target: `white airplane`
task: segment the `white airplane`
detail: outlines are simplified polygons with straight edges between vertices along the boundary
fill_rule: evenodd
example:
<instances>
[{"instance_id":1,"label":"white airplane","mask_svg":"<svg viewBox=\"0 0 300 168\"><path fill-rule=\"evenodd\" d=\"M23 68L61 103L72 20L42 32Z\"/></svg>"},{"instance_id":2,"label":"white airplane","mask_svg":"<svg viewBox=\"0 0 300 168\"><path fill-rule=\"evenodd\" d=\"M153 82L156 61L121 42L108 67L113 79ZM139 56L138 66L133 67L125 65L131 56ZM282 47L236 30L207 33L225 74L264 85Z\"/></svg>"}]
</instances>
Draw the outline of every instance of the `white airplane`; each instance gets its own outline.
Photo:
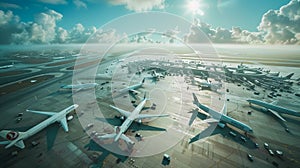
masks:
<instances>
[{"instance_id":1,"label":"white airplane","mask_svg":"<svg viewBox=\"0 0 300 168\"><path fill-rule=\"evenodd\" d=\"M208 88L209 89L213 91L216 91L222 87L222 84L220 83L212 83L208 81L204 82L200 82L200 85L202 89Z\"/></svg>"},{"instance_id":2,"label":"white airplane","mask_svg":"<svg viewBox=\"0 0 300 168\"><path fill-rule=\"evenodd\" d=\"M161 74L156 72L154 69L152 72L152 76L156 78L163 78L165 76Z\"/></svg>"},{"instance_id":3,"label":"white airplane","mask_svg":"<svg viewBox=\"0 0 300 168\"><path fill-rule=\"evenodd\" d=\"M279 106L275 105L276 101L272 102L273 103L268 103L263 101L252 99L248 99L250 100L247 100L251 106L253 104L260 106L264 108L278 118L283 121L286 122L286 120L279 114L277 113L281 113L295 116L300 117L300 112L296 112L296 111Z\"/></svg>"},{"instance_id":4,"label":"white airplane","mask_svg":"<svg viewBox=\"0 0 300 168\"><path fill-rule=\"evenodd\" d=\"M151 71L151 76L150 77L146 77L146 78L150 78L154 80L154 81L158 81L160 79L166 77L160 73L158 73L154 70Z\"/></svg>"},{"instance_id":5,"label":"white airplane","mask_svg":"<svg viewBox=\"0 0 300 168\"><path fill-rule=\"evenodd\" d=\"M47 112L41 111L27 110L25 111L35 113L47 115L52 116L37 125L31 128L25 132L18 132L10 130L3 130L0 132L0 136L6 139L8 141L4 141L0 142L0 144L5 145L7 145L5 147L6 149L14 145L22 149L26 148L25 147L23 140L24 140L34 135L46 127L50 125L55 122L59 122L65 131L66 132L68 132L68 126L67 122L66 115L77 108L79 106L76 104L74 104L63 110L59 112Z\"/></svg>"},{"instance_id":6,"label":"white airplane","mask_svg":"<svg viewBox=\"0 0 300 168\"><path fill-rule=\"evenodd\" d=\"M287 80L291 79L291 78L294 74L295 73L291 73L285 76L279 76L269 75L265 76L267 77L274 80Z\"/></svg>"},{"instance_id":7,"label":"white airplane","mask_svg":"<svg viewBox=\"0 0 300 168\"><path fill-rule=\"evenodd\" d=\"M95 79L102 79L107 80L112 78L112 76L107 74L96 74Z\"/></svg>"},{"instance_id":8,"label":"white airplane","mask_svg":"<svg viewBox=\"0 0 300 168\"><path fill-rule=\"evenodd\" d=\"M143 85L145 81L145 78L143 78L143 79L140 83L126 87L126 88L119 90L120 93L131 92L131 93L135 93L139 94L141 92L136 91L136 89L141 88Z\"/></svg>"},{"instance_id":9,"label":"white airplane","mask_svg":"<svg viewBox=\"0 0 300 168\"><path fill-rule=\"evenodd\" d=\"M228 116L227 115L227 111L226 104L224 104L223 108L221 113L214 110L200 103L197 98L195 94L193 92L193 97L194 99L193 103L202 110L210 115L211 118L204 120L204 122L206 122L210 124L216 123L219 124L219 122L226 123L231 125L248 133L254 132L253 131L253 129L249 126L235 119ZM189 125L191 125L197 116L198 112L199 111L194 111L191 118L189 122Z\"/></svg>"},{"instance_id":10,"label":"white airplane","mask_svg":"<svg viewBox=\"0 0 300 168\"><path fill-rule=\"evenodd\" d=\"M113 77L112 76L107 74L108 73L99 73L93 76L92 75L90 76L86 76L82 78L86 79L96 79L109 80Z\"/></svg>"},{"instance_id":11,"label":"white airplane","mask_svg":"<svg viewBox=\"0 0 300 168\"><path fill-rule=\"evenodd\" d=\"M129 144L134 144L134 142L124 134L130 126L132 123L132 122L136 120L141 123L143 121L141 120L147 118L162 117L166 117L170 115L166 114L158 115L144 114L140 114L147 100L150 100L146 98L144 98L135 109L131 112L130 112L123 110L111 105L109 106L111 107L119 112L124 116L126 117L126 119L122 124L121 126L116 126L115 128L115 132L111 134L107 134L102 136L100 136L97 138L103 139L107 139L114 138L114 141L117 142L120 138L127 142Z\"/></svg>"},{"instance_id":12,"label":"white airplane","mask_svg":"<svg viewBox=\"0 0 300 168\"><path fill-rule=\"evenodd\" d=\"M80 91L81 90L85 90L94 88L100 84L94 83L85 83L83 84L79 84L69 85L65 85L61 87L61 89L74 90L76 92Z\"/></svg>"},{"instance_id":13,"label":"white airplane","mask_svg":"<svg viewBox=\"0 0 300 168\"><path fill-rule=\"evenodd\" d=\"M10 65L8 65L0 66L0 69L6 69L11 68L15 65L12 64Z\"/></svg>"}]
</instances>

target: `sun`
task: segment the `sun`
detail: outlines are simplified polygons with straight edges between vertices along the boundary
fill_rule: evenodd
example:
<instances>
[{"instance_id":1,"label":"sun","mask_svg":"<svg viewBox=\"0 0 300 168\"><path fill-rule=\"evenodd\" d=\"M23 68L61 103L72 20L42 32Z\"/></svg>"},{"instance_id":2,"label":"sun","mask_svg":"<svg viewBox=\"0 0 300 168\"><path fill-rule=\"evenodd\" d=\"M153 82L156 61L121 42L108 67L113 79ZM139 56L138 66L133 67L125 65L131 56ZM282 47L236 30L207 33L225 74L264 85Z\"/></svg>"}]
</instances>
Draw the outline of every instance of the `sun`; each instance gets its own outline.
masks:
<instances>
[{"instance_id":1,"label":"sun","mask_svg":"<svg viewBox=\"0 0 300 168\"><path fill-rule=\"evenodd\" d=\"M187 2L187 6L188 10L189 10L194 13L198 12L196 11L199 10L200 5L199 1L195 0L191 0Z\"/></svg>"},{"instance_id":2,"label":"sun","mask_svg":"<svg viewBox=\"0 0 300 168\"><path fill-rule=\"evenodd\" d=\"M193 14L194 15L204 15L204 12L199 8L204 7L201 5L204 5L200 3L200 0L188 0L186 3L186 7L188 11L189 12Z\"/></svg>"}]
</instances>

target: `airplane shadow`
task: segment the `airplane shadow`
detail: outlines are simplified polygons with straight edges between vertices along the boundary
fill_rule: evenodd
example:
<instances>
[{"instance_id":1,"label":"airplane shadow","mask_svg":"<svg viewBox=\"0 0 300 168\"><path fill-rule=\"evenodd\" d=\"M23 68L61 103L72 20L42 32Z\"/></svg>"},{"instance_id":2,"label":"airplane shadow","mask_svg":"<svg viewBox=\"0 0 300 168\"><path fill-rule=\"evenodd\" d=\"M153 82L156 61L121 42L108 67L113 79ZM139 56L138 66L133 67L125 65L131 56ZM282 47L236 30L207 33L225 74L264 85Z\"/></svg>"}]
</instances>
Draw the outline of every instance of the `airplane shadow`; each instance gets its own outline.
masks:
<instances>
[{"instance_id":1,"label":"airplane shadow","mask_svg":"<svg viewBox=\"0 0 300 168\"><path fill-rule=\"evenodd\" d=\"M255 142L251 139L243 134L226 125L224 128L219 127L217 123L211 123L207 128L196 135L190 139L189 144L193 143L201 139L218 134L221 134L223 137L233 141L250 149L252 149L256 148L255 146ZM197 113L196 117L194 116L192 114L191 118L192 116L191 120L193 120L193 116L195 118L201 118L199 119L203 120L207 119L207 115L200 112L197 112ZM195 112L196 109L195 109L188 113L192 113ZM245 137L245 141L242 140L241 137ZM232 132L233 134L229 133Z\"/></svg>"},{"instance_id":2,"label":"airplane shadow","mask_svg":"<svg viewBox=\"0 0 300 168\"><path fill-rule=\"evenodd\" d=\"M206 137L212 136L218 134L220 134L225 138L235 142L250 149L254 149L256 148L255 143L252 139L231 128L227 126L223 128L220 128L219 126L212 124L208 127L208 128L198 134L192 138L190 140L190 144L195 142ZM241 137L245 137L245 141L242 140ZM236 136L231 135L230 132L234 133L235 135Z\"/></svg>"},{"instance_id":3,"label":"airplane shadow","mask_svg":"<svg viewBox=\"0 0 300 168\"><path fill-rule=\"evenodd\" d=\"M101 152L101 155L100 155L96 158L95 159L96 164L92 166L95 167L103 167L104 161L109 154L111 154L118 158L115 163L124 162L128 159L128 156L126 156L114 153L104 148L93 140L94 139L91 139L88 144L84 146L88 150L92 151L96 151Z\"/></svg>"},{"instance_id":4,"label":"airplane shadow","mask_svg":"<svg viewBox=\"0 0 300 168\"><path fill-rule=\"evenodd\" d=\"M287 127L286 123L278 118L271 114L272 113L265 110L262 108L254 106L250 106L251 109L252 107L252 109L263 113L271 116L276 120L277 120L282 127L287 128Z\"/></svg>"},{"instance_id":5,"label":"airplane shadow","mask_svg":"<svg viewBox=\"0 0 300 168\"><path fill-rule=\"evenodd\" d=\"M46 128L47 145L47 150L51 150L54 144L58 131L59 130L61 126L58 124L52 124Z\"/></svg>"}]
</instances>

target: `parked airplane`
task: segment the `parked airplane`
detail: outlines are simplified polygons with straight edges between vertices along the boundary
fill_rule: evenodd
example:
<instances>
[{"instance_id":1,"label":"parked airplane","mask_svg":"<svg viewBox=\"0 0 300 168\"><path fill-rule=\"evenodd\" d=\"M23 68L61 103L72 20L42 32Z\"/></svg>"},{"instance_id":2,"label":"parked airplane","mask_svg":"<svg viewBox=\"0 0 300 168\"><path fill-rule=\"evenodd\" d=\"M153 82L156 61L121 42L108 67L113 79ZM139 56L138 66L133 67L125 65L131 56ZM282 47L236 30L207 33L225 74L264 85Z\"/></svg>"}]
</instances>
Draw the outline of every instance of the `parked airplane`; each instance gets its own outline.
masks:
<instances>
[{"instance_id":1,"label":"parked airplane","mask_svg":"<svg viewBox=\"0 0 300 168\"><path fill-rule=\"evenodd\" d=\"M253 129L249 126L239 121L228 116L227 117L227 113L226 104L224 104L223 108L221 113L214 110L206 106L201 104L198 100L195 94L193 92L193 96L194 100L193 103L198 107L205 112L207 112L211 117L211 118L204 120L206 122L210 124L215 123L220 123L218 122L230 124L231 125L246 132L246 133L250 133L253 132ZM194 111L191 118L189 122L189 125L191 125L197 116L198 111Z\"/></svg>"},{"instance_id":2,"label":"parked airplane","mask_svg":"<svg viewBox=\"0 0 300 168\"><path fill-rule=\"evenodd\" d=\"M144 78L152 79L154 83L155 82L156 82L160 80L160 79L166 77L160 73L158 73L154 70L151 71L151 76L147 77Z\"/></svg>"},{"instance_id":3,"label":"parked airplane","mask_svg":"<svg viewBox=\"0 0 300 168\"><path fill-rule=\"evenodd\" d=\"M147 118L162 117L166 117L170 115L166 114L157 115L145 114L140 114L140 113L144 107L144 106L149 99L148 100L145 96L144 98L135 109L131 112L130 112L123 110L111 105L109 106L111 107L119 112L124 116L126 117L126 119L122 124L121 126L116 126L114 130L115 130L115 132L111 134L107 134L102 136L100 136L97 138L103 139L107 139L114 138L114 140L115 142L119 140L120 138L127 142L129 144L134 144L134 142L124 134L132 123L135 120L141 123L143 121L141 120Z\"/></svg>"},{"instance_id":4,"label":"parked airplane","mask_svg":"<svg viewBox=\"0 0 300 168\"><path fill-rule=\"evenodd\" d=\"M85 83L83 84L79 84L69 85L65 85L61 87L62 89L73 90L76 92L80 91L81 90L85 90L94 88L100 84L94 83Z\"/></svg>"},{"instance_id":5,"label":"parked airplane","mask_svg":"<svg viewBox=\"0 0 300 168\"><path fill-rule=\"evenodd\" d=\"M272 113L272 114L278 118L283 121L286 121L282 116L277 113L281 113L295 116L300 117L300 112L296 112L296 111L279 106L278 106L274 104L276 101L272 103L268 103L263 101L252 99L248 99L250 100L246 100L248 101L250 105L253 104L260 106L266 109L268 109L266 110Z\"/></svg>"},{"instance_id":6,"label":"parked airplane","mask_svg":"<svg viewBox=\"0 0 300 168\"><path fill-rule=\"evenodd\" d=\"M6 65L0 66L0 69L6 69L11 68L15 65L12 64L10 65Z\"/></svg>"},{"instance_id":7,"label":"parked airplane","mask_svg":"<svg viewBox=\"0 0 300 168\"><path fill-rule=\"evenodd\" d=\"M113 77L107 74L96 74L95 79L104 79L105 80L106 79L107 80L112 78Z\"/></svg>"},{"instance_id":8,"label":"parked airplane","mask_svg":"<svg viewBox=\"0 0 300 168\"><path fill-rule=\"evenodd\" d=\"M108 80L112 78L112 76L107 74L108 73L99 73L97 74L93 76L94 75L82 77L85 79L97 79Z\"/></svg>"},{"instance_id":9,"label":"parked airplane","mask_svg":"<svg viewBox=\"0 0 300 168\"><path fill-rule=\"evenodd\" d=\"M126 88L119 90L120 93L130 92L134 93L138 93L137 94L141 92L136 91L136 89L141 88L143 85L145 81L145 78L143 78L143 79L140 83L126 87Z\"/></svg>"},{"instance_id":10,"label":"parked airplane","mask_svg":"<svg viewBox=\"0 0 300 168\"><path fill-rule=\"evenodd\" d=\"M291 79L291 78L294 74L295 73L291 73L285 76L281 76L267 75L266 77L270 78L274 80L286 80Z\"/></svg>"},{"instance_id":11,"label":"parked airplane","mask_svg":"<svg viewBox=\"0 0 300 168\"><path fill-rule=\"evenodd\" d=\"M27 112L29 112L47 115L52 116L35 126L31 128L25 132L18 132L10 130L3 130L0 132L0 136L6 139L8 141L4 141L0 142L0 144L6 145L5 147L6 149L14 145L22 149L26 148L25 147L23 140L24 140L34 135L46 127L55 122L60 122L61 125L65 131L66 132L68 132L68 126L67 122L66 115L77 108L79 106L76 104L74 104L63 110L59 112L47 112L41 111L27 110Z\"/></svg>"},{"instance_id":12,"label":"parked airplane","mask_svg":"<svg viewBox=\"0 0 300 168\"><path fill-rule=\"evenodd\" d=\"M202 89L208 89L214 91L216 91L222 87L222 84L220 83L212 83L208 81L204 82L199 82Z\"/></svg>"}]
</instances>

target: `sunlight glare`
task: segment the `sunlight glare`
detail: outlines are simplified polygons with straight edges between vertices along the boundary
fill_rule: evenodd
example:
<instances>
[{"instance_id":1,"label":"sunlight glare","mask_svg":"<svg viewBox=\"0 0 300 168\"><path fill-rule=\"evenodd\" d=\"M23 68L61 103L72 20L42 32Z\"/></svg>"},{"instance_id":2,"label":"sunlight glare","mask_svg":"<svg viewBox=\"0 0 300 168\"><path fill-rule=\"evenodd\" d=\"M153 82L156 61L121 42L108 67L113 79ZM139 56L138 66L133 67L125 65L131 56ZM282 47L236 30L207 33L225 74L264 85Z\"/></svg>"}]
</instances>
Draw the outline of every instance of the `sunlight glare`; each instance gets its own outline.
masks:
<instances>
[{"instance_id":1,"label":"sunlight glare","mask_svg":"<svg viewBox=\"0 0 300 168\"><path fill-rule=\"evenodd\" d=\"M193 13L193 15L202 15L205 13L200 9L201 7L200 0L188 0L186 3L186 8L187 8L189 12Z\"/></svg>"}]
</instances>

